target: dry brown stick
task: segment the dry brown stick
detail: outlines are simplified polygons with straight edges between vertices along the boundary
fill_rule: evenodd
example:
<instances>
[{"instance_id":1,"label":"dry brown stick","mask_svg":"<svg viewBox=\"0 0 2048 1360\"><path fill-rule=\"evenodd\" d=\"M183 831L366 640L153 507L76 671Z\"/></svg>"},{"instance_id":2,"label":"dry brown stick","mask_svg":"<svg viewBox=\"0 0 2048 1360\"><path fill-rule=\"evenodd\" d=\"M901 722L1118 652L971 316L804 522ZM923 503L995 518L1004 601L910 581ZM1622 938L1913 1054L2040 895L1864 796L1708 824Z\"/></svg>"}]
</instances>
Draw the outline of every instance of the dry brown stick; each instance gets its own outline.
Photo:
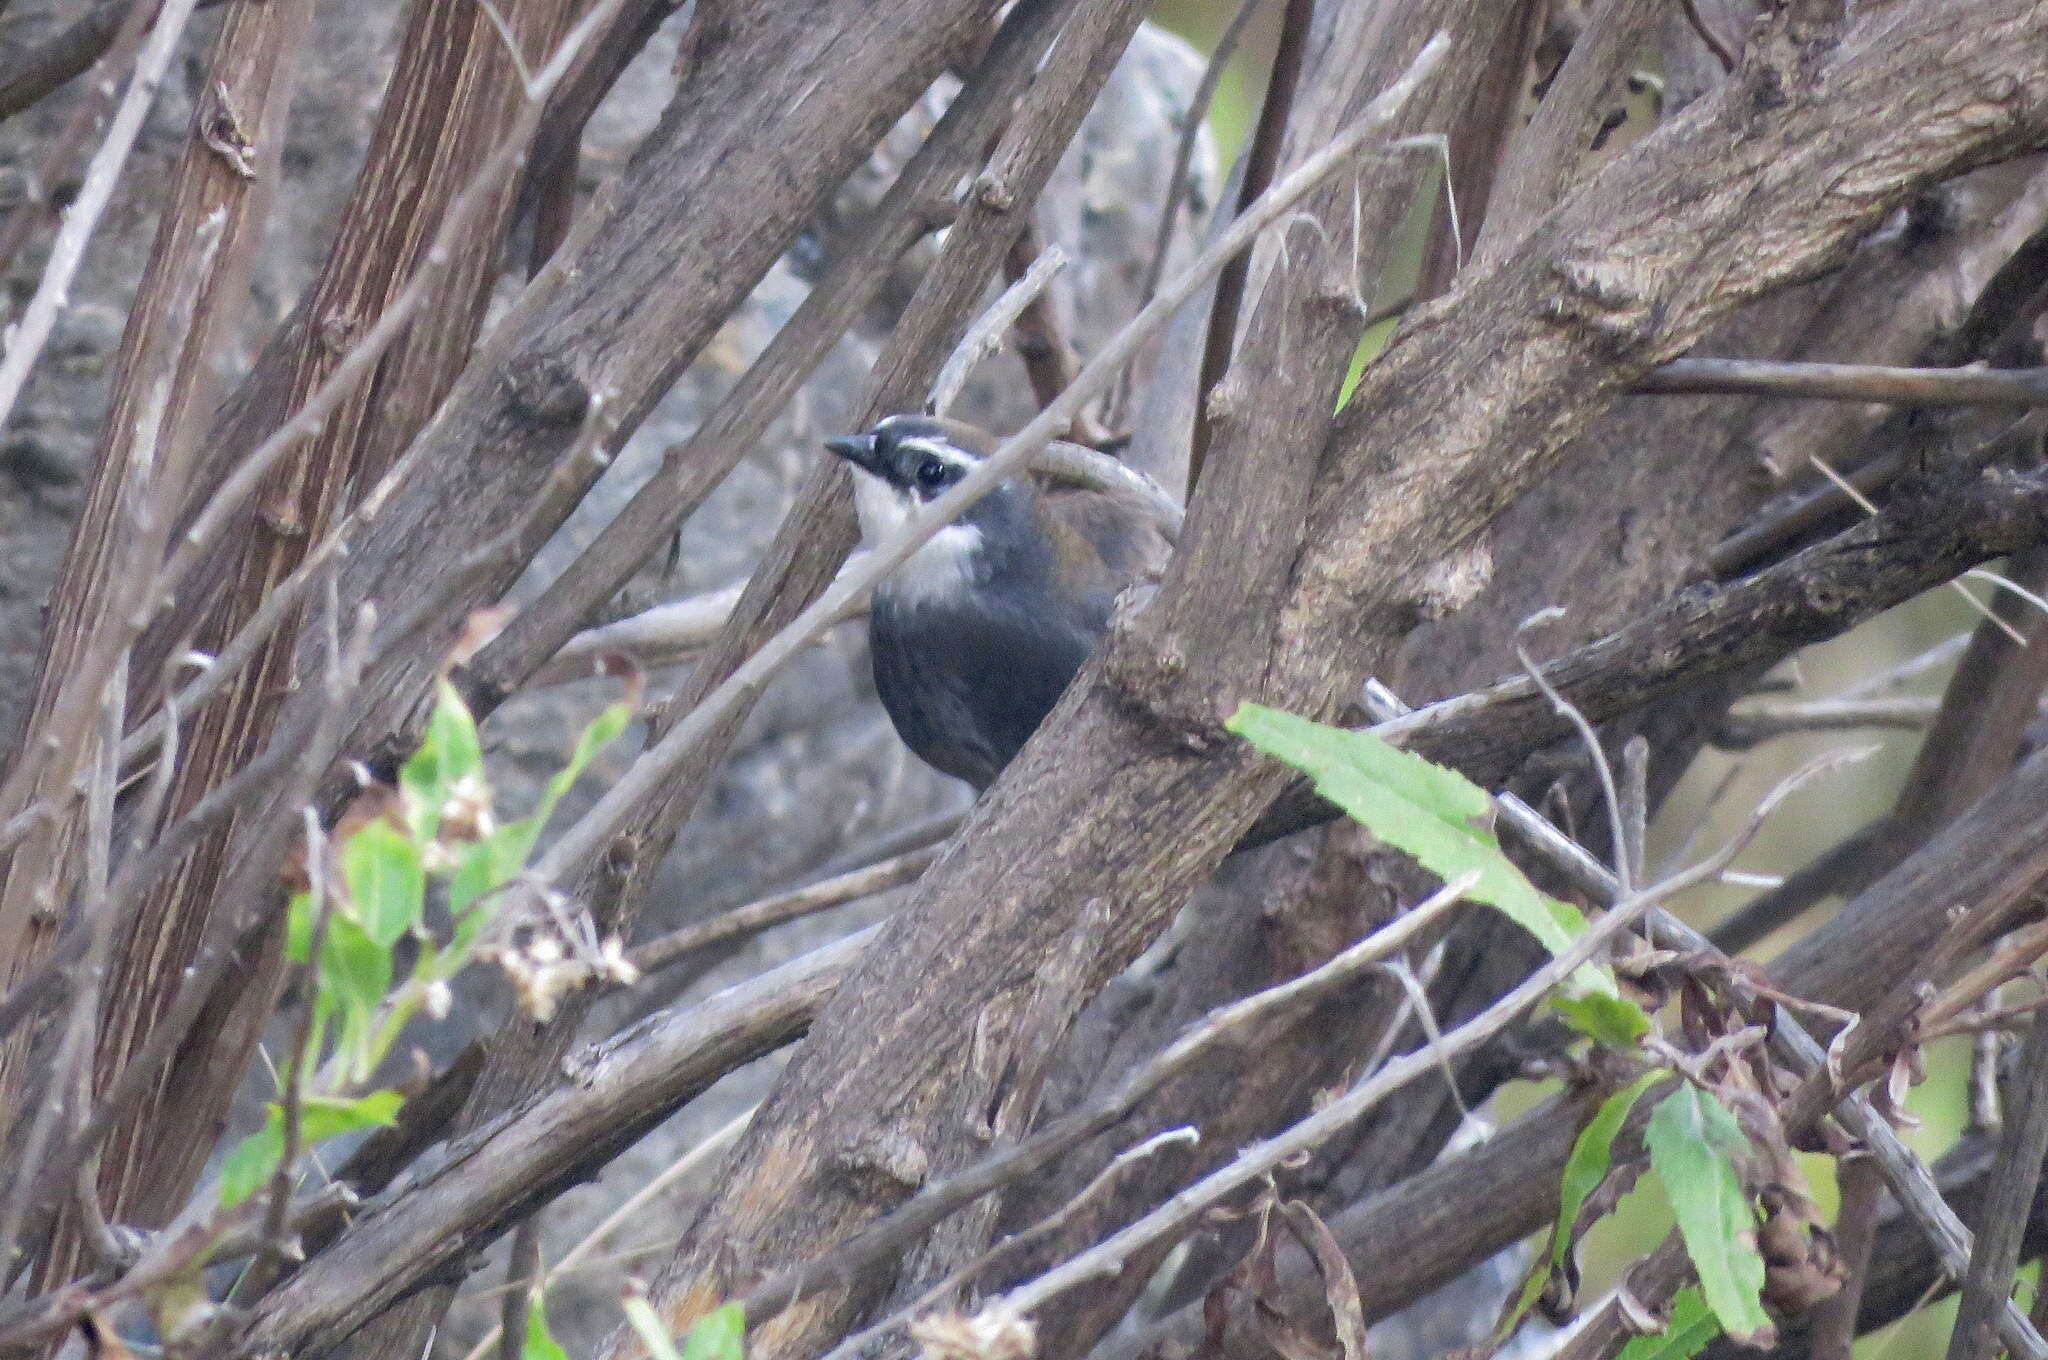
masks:
<instances>
[{"instance_id":1,"label":"dry brown stick","mask_svg":"<svg viewBox=\"0 0 2048 1360\"><path fill-rule=\"evenodd\" d=\"M1031 298L1019 314L1012 329L1012 341L1039 405L1049 401L1071 381L1077 366L1076 351L1061 323L1052 294L1048 289ZM1004 262L1004 273L1014 287L1023 280L1047 248L1035 218L1013 245ZM1067 436L1088 447L1105 443L1109 433L1087 412L1082 412Z\"/></svg>"},{"instance_id":2,"label":"dry brown stick","mask_svg":"<svg viewBox=\"0 0 2048 1360\"><path fill-rule=\"evenodd\" d=\"M1202 75L1183 115L1166 193L1162 201L1160 219L1138 295L1139 307L1152 300L1161 281L1181 209L1186 200L1192 172L1194 151L1205 128L1217 88L1262 0L1242 0L1211 48ZM1128 365L1103 403L1102 425L1114 430L1125 418L1135 374Z\"/></svg>"},{"instance_id":3,"label":"dry brown stick","mask_svg":"<svg viewBox=\"0 0 2048 1360\"><path fill-rule=\"evenodd\" d=\"M755 934L775 926L863 899L916 880L943 851L942 845L910 851L802 888L771 896L666 934L635 947L627 958L636 971L646 975L716 945Z\"/></svg>"},{"instance_id":4,"label":"dry brown stick","mask_svg":"<svg viewBox=\"0 0 2048 1360\"><path fill-rule=\"evenodd\" d=\"M1926 728L1939 712L1938 699L1912 696L1874 699L1828 699L1783 703L1755 703L1729 711L1713 735L1713 744L1726 749L1743 750L1775 737L1821 731L1835 731L1877 727L1917 731Z\"/></svg>"},{"instance_id":5,"label":"dry brown stick","mask_svg":"<svg viewBox=\"0 0 2048 1360\"><path fill-rule=\"evenodd\" d=\"M783 1269L746 1293L745 1315L759 1322L775 1316L821 1286L877 1266L925 1235L932 1227L976 1199L1031 1173L1080 1141L1111 1128L1143 1100L1221 1041L1247 1042L1270 1021L1331 992L1369 966L1397 954L1437 918L1459 902L1471 879L1461 878L1313 970L1215 1010L1120 1081L1108 1095L960 1171L924 1187L913 1199L817 1258Z\"/></svg>"},{"instance_id":6,"label":"dry brown stick","mask_svg":"<svg viewBox=\"0 0 2048 1360\"><path fill-rule=\"evenodd\" d=\"M1716 33L1698 8L1698 0L1680 0L1681 7L1688 22L1696 35L1721 65L1724 72L1733 72L1739 60L1738 54Z\"/></svg>"},{"instance_id":7,"label":"dry brown stick","mask_svg":"<svg viewBox=\"0 0 2048 1360\"><path fill-rule=\"evenodd\" d=\"M1949 1360L1989 1360L2003 1344L1997 1319L2009 1305L2026 1222L2048 1151L2048 1025L2035 1024L2027 1035L2009 1101L2009 1113L1991 1173L1948 1352Z\"/></svg>"},{"instance_id":8,"label":"dry brown stick","mask_svg":"<svg viewBox=\"0 0 2048 1360\"><path fill-rule=\"evenodd\" d=\"M1043 306L1048 287L1070 260L1066 252L1058 246L1036 249L1036 233L1026 228L1005 256L1004 271L1011 281L1003 293L972 325L936 376L924 406L927 414L942 415L951 408L972 372L982 360L999 352L1013 329L1019 327L1027 313ZM1041 331L1039 341L1046 346L1035 361L1030 354L1023 355L1039 405L1048 405L1072 380L1072 355L1066 352L1055 331ZM1050 319L1042 315L1035 324L1044 328Z\"/></svg>"},{"instance_id":9,"label":"dry brown stick","mask_svg":"<svg viewBox=\"0 0 2048 1360\"><path fill-rule=\"evenodd\" d=\"M1237 211L1243 213L1266 191L1280 165L1282 149L1305 64L1315 8L1313 0L1284 0L1280 34L1259 119L1247 148ZM1229 366L1250 265L1249 257L1230 261L1217 277L1197 390L1197 406L1184 500L1191 500L1211 441L1208 401Z\"/></svg>"},{"instance_id":10,"label":"dry brown stick","mask_svg":"<svg viewBox=\"0 0 2048 1360\"><path fill-rule=\"evenodd\" d=\"M512 1249L506 1266L508 1286L501 1304L499 1360L521 1360L524 1350L529 1316L541 1278L540 1214L536 1213L524 1220L514 1232Z\"/></svg>"},{"instance_id":11,"label":"dry brown stick","mask_svg":"<svg viewBox=\"0 0 2048 1360\"><path fill-rule=\"evenodd\" d=\"M0 121L15 115L66 84L118 46L123 28L145 26L156 0L94 0L88 10L43 42L13 54L0 68ZM198 0L197 10L220 4L222 0Z\"/></svg>"},{"instance_id":12,"label":"dry brown stick","mask_svg":"<svg viewBox=\"0 0 2048 1360\"><path fill-rule=\"evenodd\" d=\"M1811 1360L1852 1360L1859 1311L1868 1275L1884 1182L1869 1154L1855 1150L1839 1160L1839 1209L1833 1230L1845 1277L1840 1291L1816 1305L1811 1314Z\"/></svg>"},{"instance_id":13,"label":"dry brown stick","mask_svg":"<svg viewBox=\"0 0 2048 1360\"><path fill-rule=\"evenodd\" d=\"M1603 122L1604 106L1634 60L1650 23L1662 12L1666 0L1608 0L1591 14L1530 121L1513 138L1473 248L1473 263L1481 266L1501 258L1556 201L1579 175Z\"/></svg>"},{"instance_id":14,"label":"dry brown stick","mask_svg":"<svg viewBox=\"0 0 2048 1360\"><path fill-rule=\"evenodd\" d=\"M1633 389L1643 394L1726 394L1934 406L1953 405L2031 408L2048 406L2048 369L1927 368L1716 358L1680 358L1652 370Z\"/></svg>"}]
</instances>

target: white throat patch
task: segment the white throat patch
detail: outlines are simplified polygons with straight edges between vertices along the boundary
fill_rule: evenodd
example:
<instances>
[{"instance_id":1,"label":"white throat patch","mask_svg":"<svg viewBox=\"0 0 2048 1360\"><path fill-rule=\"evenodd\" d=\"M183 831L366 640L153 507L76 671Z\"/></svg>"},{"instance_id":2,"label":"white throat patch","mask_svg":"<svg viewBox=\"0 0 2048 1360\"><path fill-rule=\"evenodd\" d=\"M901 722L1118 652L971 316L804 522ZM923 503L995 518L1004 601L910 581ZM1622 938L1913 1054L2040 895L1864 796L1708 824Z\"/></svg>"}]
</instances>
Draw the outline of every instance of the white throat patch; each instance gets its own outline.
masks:
<instances>
[{"instance_id":1,"label":"white throat patch","mask_svg":"<svg viewBox=\"0 0 2048 1360\"><path fill-rule=\"evenodd\" d=\"M915 607L959 597L973 584L973 561L983 541L980 528L954 523L941 529L878 587L900 606ZM857 512L864 540L872 547L899 531L918 507L912 496L863 471L855 471L853 481Z\"/></svg>"}]
</instances>

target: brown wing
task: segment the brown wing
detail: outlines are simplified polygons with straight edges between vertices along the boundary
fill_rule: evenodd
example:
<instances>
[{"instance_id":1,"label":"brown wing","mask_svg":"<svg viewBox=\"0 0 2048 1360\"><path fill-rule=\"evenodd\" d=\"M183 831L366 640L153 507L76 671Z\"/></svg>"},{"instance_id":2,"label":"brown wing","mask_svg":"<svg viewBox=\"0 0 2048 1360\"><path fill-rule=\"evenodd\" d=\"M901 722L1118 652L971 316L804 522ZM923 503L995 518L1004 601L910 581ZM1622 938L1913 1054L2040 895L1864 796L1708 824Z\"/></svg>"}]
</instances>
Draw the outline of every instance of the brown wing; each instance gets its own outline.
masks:
<instances>
[{"instance_id":1,"label":"brown wing","mask_svg":"<svg viewBox=\"0 0 2048 1360\"><path fill-rule=\"evenodd\" d=\"M1168 527L1144 500L1100 491L1064 488L1043 492L1041 506L1064 566L1100 573L1102 587L1115 594L1135 583L1157 583L1174 549Z\"/></svg>"},{"instance_id":2,"label":"brown wing","mask_svg":"<svg viewBox=\"0 0 2048 1360\"><path fill-rule=\"evenodd\" d=\"M1135 583L1156 583L1172 553L1180 526L1179 507L1147 479L1092 451L1055 442L1033 469L1042 511L1063 567L1095 581L1098 588L1113 596Z\"/></svg>"}]
</instances>

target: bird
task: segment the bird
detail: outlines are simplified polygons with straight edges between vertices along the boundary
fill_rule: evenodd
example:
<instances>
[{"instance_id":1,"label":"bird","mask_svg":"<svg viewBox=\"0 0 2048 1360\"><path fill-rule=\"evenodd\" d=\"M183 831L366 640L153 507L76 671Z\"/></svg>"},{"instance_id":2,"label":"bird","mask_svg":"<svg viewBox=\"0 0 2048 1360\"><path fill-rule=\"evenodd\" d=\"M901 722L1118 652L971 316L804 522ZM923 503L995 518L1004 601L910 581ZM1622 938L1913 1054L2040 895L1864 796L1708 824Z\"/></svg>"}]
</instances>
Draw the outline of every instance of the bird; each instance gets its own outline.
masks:
<instances>
[{"instance_id":1,"label":"bird","mask_svg":"<svg viewBox=\"0 0 2048 1360\"><path fill-rule=\"evenodd\" d=\"M875 689L900 738L924 762L983 791L1014 758L1103 639L1118 597L1130 587L1155 584L1173 550L1180 508L1150 480L1096 452L1054 442L1030 470L1002 481L928 541L875 588L868 623ZM886 417L866 433L826 439L825 448L850 464L862 537L871 547L893 534L923 505L943 494L994 452L998 439L975 425L935 416L905 414Z\"/></svg>"}]
</instances>

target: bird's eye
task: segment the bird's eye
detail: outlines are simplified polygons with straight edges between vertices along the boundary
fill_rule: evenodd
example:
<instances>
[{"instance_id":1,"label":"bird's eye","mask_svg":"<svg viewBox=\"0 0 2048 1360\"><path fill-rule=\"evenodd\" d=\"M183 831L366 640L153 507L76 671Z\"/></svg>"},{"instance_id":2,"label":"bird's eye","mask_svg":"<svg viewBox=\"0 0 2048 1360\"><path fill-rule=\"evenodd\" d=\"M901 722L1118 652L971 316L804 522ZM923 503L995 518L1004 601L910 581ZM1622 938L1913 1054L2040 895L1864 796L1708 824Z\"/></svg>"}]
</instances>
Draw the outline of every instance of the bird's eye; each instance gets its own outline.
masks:
<instances>
[{"instance_id":1,"label":"bird's eye","mask_svg":"<svg viewBox=\"0 0 2048 1360\"><path fill-rule=\"evenodd\" d=\"M926 457L919 465L916 471L916 479L920 486L931 490L935 490L945 486L950 479L951 470L946 463L935 457Z\"/></svg>"}]
</instances>

